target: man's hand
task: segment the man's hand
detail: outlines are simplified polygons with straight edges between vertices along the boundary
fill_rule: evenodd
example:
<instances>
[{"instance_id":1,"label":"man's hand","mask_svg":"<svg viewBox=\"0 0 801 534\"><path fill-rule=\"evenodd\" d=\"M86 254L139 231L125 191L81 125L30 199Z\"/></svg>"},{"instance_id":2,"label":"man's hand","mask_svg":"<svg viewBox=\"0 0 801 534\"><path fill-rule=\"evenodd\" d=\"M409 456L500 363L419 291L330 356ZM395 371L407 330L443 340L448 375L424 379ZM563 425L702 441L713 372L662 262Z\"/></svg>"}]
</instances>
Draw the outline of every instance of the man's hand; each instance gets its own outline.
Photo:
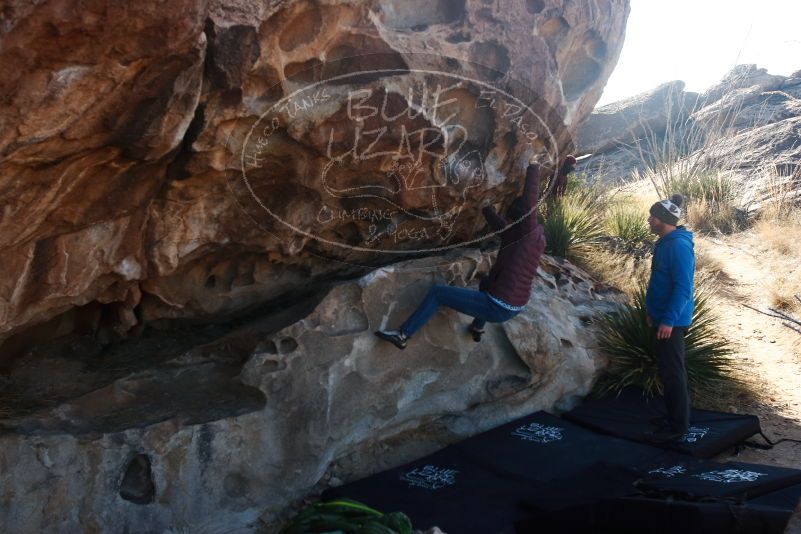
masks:
<instances>
[{"instance_id":1,"label":"man's hand","mask_svg":"<svg viewBox=\"0 0 801 534\"><path fill-rule=\"evenodd\" d=\"M660 324L657 331L656 335L657 339L661 340L665 340L670 338L672 331L673 327L664 324Z\"/></svg>"},{"instance_id":2,"label":"man's hand","mask_svg":"<svg viewBox=\"0 0 801 534\"><path fill-rule=\"evenodd\" d=\"M481 203L480 206L481 209L483 209L491 205L491 202L489 198L484 198Z\"/></svg>"}]
</instances>

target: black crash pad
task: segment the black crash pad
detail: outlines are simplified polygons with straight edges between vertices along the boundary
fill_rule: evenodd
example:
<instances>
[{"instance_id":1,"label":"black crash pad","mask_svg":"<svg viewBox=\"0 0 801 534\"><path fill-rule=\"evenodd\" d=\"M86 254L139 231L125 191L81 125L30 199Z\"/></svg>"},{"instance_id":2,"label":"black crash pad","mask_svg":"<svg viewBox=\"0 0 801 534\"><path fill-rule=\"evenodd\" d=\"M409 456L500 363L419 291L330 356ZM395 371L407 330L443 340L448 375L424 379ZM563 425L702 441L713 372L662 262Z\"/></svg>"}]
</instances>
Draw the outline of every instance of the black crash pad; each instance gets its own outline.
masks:
<instances>
[{"instance_id":1,"label":"black crash pad","mask_svg":"<svg viewBox=\"0 0 801 534\"><path fill-rule=\"evenodd\" d=\"M639 534L645 532L652 534L782 534L791 516L791 510L749 503L735 503L724 501L703 502L699 501L686 501L671 499L657 499L640 496L631 496L600 500L588 511L584 511L590 518L590 527L584 531L602 534ZM517 530L522 533L526 530Z\"/></svg>"},{"instance_id":2,"label":"black crash pad","mask_svg":"<svg viewBox=\"0 0 801 534\"><path fill-rule=\"evenodd\" d=\"M328 491L322 496L326 499L349 497L383 511L402 511L408 514L417 529L438 526L447 532L494 532L510 528L514 522L527 517L537 517L613 495L624 495L634 492L633 482L649 475L651 471L682 465L687 469L700 461L692 457L597 433L545 412L537 412L477 435L406 465Z\"/></svg>"},{"instance_id":3,"label":"black crash pad","mask_svg":"<svg viewBox=\"0 0 801 534\"><path fill-rule=\"evenodd\" d=\"M451 446L413 462L324 492L323 500L345 497L356 500L384 512L401 511L409 516L415 529L424 530L436 526L449 533L483 534L512 531L514 522L526 516L518 503L529 494L530 486L513 480L503 479L478 465L461 451Z\"/></svg>"},{"instance_id":4,"label":"black crash pad","mask_svg":"<svg viewBox=\"0 0 801 534\"><path fill-rule=\"evenodd\" d=\"M540 411L474 436L454 445L479 465L505 478L537 483L573 476L598 462L643 468L658 464L665 455L665 451L646 445L598 433L546 412Z\"/></svg>"},{"instance_id":5,"label":"black crash pad","mask_svg":"<svg viewBox=\"0 0 801 534\"><path fill-rule=\"evenodd\" d=\"M525 508L538 510L559 510L609 497L640 494L636 486L644 480L653 482L674 477L678 474L700 470L704 466L717 464L672 451L667 451L653 448L654 454L646 459L638 461L633 457L626 462L617 458L615 463L604 460L581 469L573 474L549 481L534 488L528 499L522 501ZM612 438L605 436L599 436L601 443Z\"/></svg>"},{"instance_id":6,"label":"black crash pad","mask_svg":"<svg viewBox=\"0 0 801 534\"><path fill-rule=\"evenodd\" d=\"M764 494L752 499L750 502L765 506L770 506L792 510L801 502L801 484L795 484L785 488Z\"/></svg>"},{"instance_id":7,"label":"black crash pad","mask_svg":"<svg viewBox=\"0 0 801 534\"><path fill-rule=\"evenodd\" d=\"M636 486L640 490L679 497L685 500L712 498L744 501L771 492L783 489L801 482L801 470L773 466L736 462L717 463L712 461L703 463L670 476L660 476L641 480Z\"/></svg>"},{"instance_id":8,"label":"black crash pad","mask_svg":"<svg viewBox=\"0 0 801 534\"><path fill-rule=\"evenodd\" d=\"M633 532L656 531L651 523L627 521L624 511L628 506L637 514L676 512L676 519L667 524L693 532L694 521L709 519L712 533L719 526L723 531L741 516L754 532L770 532L789 517L786 509L775 503L758 503L746 510L736 502L679 502L680 497L699 493L698 489L669 492L661 486L683 487L678 482L686 475L740 468L758 473L755 481L719 482L727 488L719 491L701 490L717 499L735 497L741 500L770 491L761 498L790 499L777 491L780 487L796 483L797 471L750 464L721 464L701 459L673 450L666 450L597 432L545 412L537 412L470 438L413 462L325 492L323 499L347 497L384 511L402 511L408 514L416 528L426 529L436 525L446 532L473 533L509 532L513 525L521 532L548 531L571 532ZM638 488L643 481L655 485L646 496ZM738 515L731 516L730 506L737 506ZM707 478L696 481L703 485L713 482ZM729 414L714 414L725 421ZM660 499L649 498L659 492Z\"/></svg>"},{"instance_id":9,"label":"black crash pad","mask_svg":"<svg viewBox=\"0 0 801 534\"><path fill-rule=\"evenodd\" d=\"M656 428L656 424L650 421L666 414L664 401L660 396L648 397L638 388L626 388L617 395L612 395L598 399L589 399L562 417L595 431L631 440L643 442L643 433ZM693 409L691 415L691 428L680 441L659 446L702 458L710 458L725 451L760 431L759 419L755 416L733 414L704 410Z\"/></svg>"},{"instance_id":10,"label":"black crash pad","mask_svg":"<svg viewBox=\"0 0 801 534\"><path fill-rule=\"evenodd\" d=\"M642 474L637 469L600 463L583 470L574 476L553 481L546 485L533 489L529 499L520 504L530 515L516 522L516 532L538 534L542 532L577 533L607 533L611 534L651 532L658 533L726 533L777 534L782 533L801 494L801 483L745 501L749 490L731 491L704 491L727 497L696 496L680 492L654 492L650 494L640 492L638 481ZM645 473L650 482L673 479L683 473L696 472L701 473L734 467L766 471L765 466L750 464L720 464L666 451L660 466ZM779 470L769 474L772 480L762 486L762 490L787 480Z\"/></svg>"}]
</instances>

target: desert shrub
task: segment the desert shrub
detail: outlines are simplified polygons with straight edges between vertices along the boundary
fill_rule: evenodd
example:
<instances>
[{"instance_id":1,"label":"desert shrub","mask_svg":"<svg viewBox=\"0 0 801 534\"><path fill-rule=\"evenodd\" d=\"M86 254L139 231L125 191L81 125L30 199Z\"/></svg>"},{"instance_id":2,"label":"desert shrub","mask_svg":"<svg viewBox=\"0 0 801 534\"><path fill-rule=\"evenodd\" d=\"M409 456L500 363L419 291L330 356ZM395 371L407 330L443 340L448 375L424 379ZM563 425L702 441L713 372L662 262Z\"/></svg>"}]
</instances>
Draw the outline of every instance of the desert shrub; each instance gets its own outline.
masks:
<instances>
[{"instance_id":1,"label":"desert shrub","mask_svg":"<svg viewBox=\"0 0 801 534\"><path fill-rule=\"evenodd\" d=\"M652 235L647 222L648 212L642 210L637 206L633 206L625 204L618 204L611 207L608 212L605 219L605 228L609 235L616 237L623 241L627 246L634 247L652 241Z\"/></svg>"},{"instance_id":2,"label":"desert shrub","mask_svg":"<svg viewBox=\"0 0 801 534\"><path fill-rule=\"evenodd\" d=\"M601 213L602 207L599 191L589 185L579 189L570 190L561 198L552 200L546 204L543 215L543 223L546 240L546 252L551 255L565 257L573 257L582 253L586 248L598 243L604 234L603 220Z\"/></svg>"},{"instance_id":3,"label":"desert shrub","mask_svg":"<svg viewBox=\"0 0 801 534\"><path fill-rule=\"evenodd\" d=\"M654 331L647 325L645 305L646 284L641 284L631 303L623 306L618 312L604 315L597 322L599 330L599 348L609 356L609 366L594 388L597 394L619 391L626 386L638 386L650 394L662 393L662 385L659 379L657 359L654 350ZM734 373L735 364L733 347L723 336L712 310L710 300L713 290L712 282L704 281L695 286L695 306L692 322L685 341L686 355L685 361L690 387L696 397L709 399L723 390L736 387L739 383Z\"/></svg>"},{"instance_id":4,"label":"desert shrub","mask_svg":"<svg viewBox=\"0 0 801 534\"><path fill-rule=\"evenodd\" d=\"M675 176L665 182L664 186L666 191L683 195L685 199L686 221L693 229L702 232L713 232L730 233L747 227L747 214L744 210L737 207L737 192L734 182L722 173L716 172L700 172L695 174Z\"/></svg>"}]
</instances>

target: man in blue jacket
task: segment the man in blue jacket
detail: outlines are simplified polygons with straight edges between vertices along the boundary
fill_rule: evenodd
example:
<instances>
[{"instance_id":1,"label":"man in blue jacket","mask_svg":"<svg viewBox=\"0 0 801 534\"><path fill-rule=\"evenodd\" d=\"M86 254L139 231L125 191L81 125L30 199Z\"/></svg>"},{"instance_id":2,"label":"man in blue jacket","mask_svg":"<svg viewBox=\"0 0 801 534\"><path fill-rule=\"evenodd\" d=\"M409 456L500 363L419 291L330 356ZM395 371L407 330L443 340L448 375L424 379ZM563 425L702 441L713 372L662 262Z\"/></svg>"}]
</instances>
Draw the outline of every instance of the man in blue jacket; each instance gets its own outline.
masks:
<instances>
[{"instance_id":1,"label":"man in blue jacket","mask_svg":"<svg viewBox=\"0 0 801 534\"><path fill-rule=\"evenodd\" d=\"M694 306L693 298L694 256L693 235L682 226L677 226L684 200L682 196L676 194L669 199L656 202L650 209L649 225L652 232L660 237L654 246L651 273L646 295L646 308L649 325L655 330L655 349L658 360L658 371L663 386L667 415L663 427L646 434L645 438L650 441L660 443L681 439L688 429L690 422L690 404L685 359L684 339L691 322Z\"/></svg>"}]
</instances>

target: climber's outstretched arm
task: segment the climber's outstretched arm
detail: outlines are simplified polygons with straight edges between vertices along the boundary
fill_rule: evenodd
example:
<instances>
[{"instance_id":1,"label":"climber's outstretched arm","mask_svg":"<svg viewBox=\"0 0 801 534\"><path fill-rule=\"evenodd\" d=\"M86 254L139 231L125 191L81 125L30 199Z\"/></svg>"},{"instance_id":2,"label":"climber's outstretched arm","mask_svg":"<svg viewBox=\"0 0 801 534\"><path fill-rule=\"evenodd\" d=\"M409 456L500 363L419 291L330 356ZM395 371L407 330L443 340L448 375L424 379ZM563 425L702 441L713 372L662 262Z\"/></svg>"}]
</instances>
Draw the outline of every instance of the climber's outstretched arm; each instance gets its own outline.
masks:
<instances>
[{"instance_id":1,"label":"climber's outstretched arm","mask_svg":"<svg viewBox=\"0 0 801 534\"><path fill-rule=\"evenodd\" d=\"M537 203L539 199L539 188L540 184L539 169L539 165L536 163L530 163L527 168L526 172L524 189L522 197L527 211L534 207Z\"/></svg>"},{"instance_id":2,"label":"climber's outstretched arm","mask_svg":"<svg viewBox=\"0 0 801 534\"><path fill-rule=\"evenodd\" d=\"M489 225L493 231L498 231L508 226L508 223L505 218L498 214L495 210L492 205L488 204L482 208L482 212Z\"/></svg>"}]
</instances>

